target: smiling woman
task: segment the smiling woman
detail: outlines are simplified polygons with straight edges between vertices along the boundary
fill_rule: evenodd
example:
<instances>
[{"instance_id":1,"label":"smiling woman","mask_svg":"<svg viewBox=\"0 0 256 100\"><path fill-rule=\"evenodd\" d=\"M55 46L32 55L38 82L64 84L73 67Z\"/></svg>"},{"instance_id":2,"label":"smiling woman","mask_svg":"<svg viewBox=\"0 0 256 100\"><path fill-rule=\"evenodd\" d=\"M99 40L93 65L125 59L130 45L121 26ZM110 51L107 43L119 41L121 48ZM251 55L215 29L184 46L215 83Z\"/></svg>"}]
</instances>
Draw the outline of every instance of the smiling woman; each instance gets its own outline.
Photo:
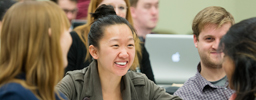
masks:
<instances>
[{"instance_id":1,"label":"smiling woman","mask_svg":"<svg viewBox=\"0 0 256 100\"><path fill-rule=\"evenodd\" d=\"M71 34L73 41L71 47L68 54L68 65L65 70L65 72L82 69L86 67L90 64L92 60L92 56L89 54L88 35L92 24L95 20L97 18L92 17L91 13L94 13L99 6L103 4L109 5L113 5L116 15L126 19L132 26L133 24L131 13L129 8L130 6L129 0L91 0L88 8L88 12L87 23L84 25L79 26L74 29L75 30L71 32ZM144 44L140 43L139 38L137 37L133 39L136 40L135 45L136 43L135 48L136 54L133 63L131 68L130 66L130 70L135 70L139 72L143 73L151 80L155 82L154 76L150 62L149 58L149 54L144 46Z\"/></svg>"},{"instance_id":2,"label":"smiling woman","mask_svg":"<svg viewBox=\"0 0 256 100\"><path fill-rule=\"evenodd\" d=\"M66 95L69 99L74 100L111 100L171 100L181 100L177 96L173 96L165 92L163 88L158 87L143 74L132 71L128 71L132 65L136 54L135 47L136 49L136 35L135 31L132 27L127 20L121 17L117 16L112 6L109 6L102 4L92 15L95 20L92 24L88 37L89 43L89 51L93 58L94 59L90 65L86 68L72 72L68 72L64 79L57 85L58 89Z\"/></svg>"},{"instance_id":3,"label":"smiling woman","mask_svg":"<svg viewBox=\"0 0 256 100\"><path fill-rule=\"evenodd\" d=\"M126 74L133 62L135 55L134 38L132 34L132 32L128 26L124 24L115 24L117 25L106 26L105 32L105 36L100 39L99 44L101 44L97 47L93 45L97 45L94 43L90 43L89 49L90 53L94 59L98 61L98 70L100 74L100 76L108 76L109 72L110 73L115 75L111 76L113 78L116 76L122 76ZM92 35L91 40L94 40L94 38ZM97 42L97 41L98 40L94 41Z\"/></svg>"}]
</instances>

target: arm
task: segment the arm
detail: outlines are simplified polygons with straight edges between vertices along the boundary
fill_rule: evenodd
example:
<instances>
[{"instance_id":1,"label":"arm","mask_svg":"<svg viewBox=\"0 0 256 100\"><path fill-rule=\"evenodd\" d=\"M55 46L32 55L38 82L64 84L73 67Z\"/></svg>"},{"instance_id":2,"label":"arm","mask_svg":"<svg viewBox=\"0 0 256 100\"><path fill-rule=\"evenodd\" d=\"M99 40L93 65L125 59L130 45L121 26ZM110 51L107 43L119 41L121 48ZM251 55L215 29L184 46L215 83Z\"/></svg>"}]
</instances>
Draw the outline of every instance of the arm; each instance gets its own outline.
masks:
<instances>
[{"instance_id":1,"label":"arm","mask_svg":"<svg viewBox=\"0 0 256 100\"><path fill-rule=\"evenodd\" d=\"M71 79L70 75L66 75L57 85L58 86L56 86L58 91L64 94L67 98L71 100L73 98L73 94L75 94L75 82L74 84L72 77Z\"/></svg>"},{"instance_id":2,"label":"arm","mask_svg":"<svg viewBox=\"0 0 256 100\"><path fill-rule=\"evenodd\" d=\"M149 57L149 55L145 47L144 48L144 44L141 44L142 50L142 58L140 62L140 66L141 64L140 68L141 72L145 74L148 78L149 79L155 83L154 75L152 69Z\"/></svg>"}]
</instances>

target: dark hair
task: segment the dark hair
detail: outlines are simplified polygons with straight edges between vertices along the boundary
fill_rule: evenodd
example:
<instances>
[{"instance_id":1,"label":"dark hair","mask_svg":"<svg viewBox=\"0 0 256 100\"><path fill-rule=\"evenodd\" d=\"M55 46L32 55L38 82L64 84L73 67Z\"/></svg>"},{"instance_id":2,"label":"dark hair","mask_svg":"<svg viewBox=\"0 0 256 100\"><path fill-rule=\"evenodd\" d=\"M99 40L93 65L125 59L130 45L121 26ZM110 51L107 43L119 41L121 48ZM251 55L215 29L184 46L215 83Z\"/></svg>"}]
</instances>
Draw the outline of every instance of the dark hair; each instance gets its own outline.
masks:
<instances>
[{"instance_id":1,"label":"dark hair","mask_svg":"<svg viewBox=\"0 0 256 100\"><path fill-rule=\"evenodd\" d=\"M105 28L112 25L123 24L125 24L130 28L133 35L136 35L135 32L134 28L131 26L127 20L121 17L117 16L114 9L111 5L106 5L104 4L102 5L96 9L95 13L91 13L91 14L95 21L92 23L88 37L89 45L94 45L95 47L99 47L99 40L103 37Z\"/></svg>"},{"instance_id":2,"label":"dark hair","mask_svg":"<svg viewBox=\"0 0 256 100\"><path fill-rule=\"evenodd\" d=\"M237 95L236 100L254 100L256 91L256 16L255 18L251 18L246 20L244 20L232 26L225 36L222 38L219 46L222 51L223 49L224 55L230 57L234 62L235 68L233 74L231 78L231 82L230 83L235 90Z\"/></svg>"},{"instance_id":3,"label":"dark hair","mask_svg":"<svg viewBox=\"0 0 256 100\"><path fill-rule=\"evenodd\" d=\"M13 0L0 0L0 21L2 21L2 19L6 11L15 3L17 2Z\"/></svg>"}]
</instances>

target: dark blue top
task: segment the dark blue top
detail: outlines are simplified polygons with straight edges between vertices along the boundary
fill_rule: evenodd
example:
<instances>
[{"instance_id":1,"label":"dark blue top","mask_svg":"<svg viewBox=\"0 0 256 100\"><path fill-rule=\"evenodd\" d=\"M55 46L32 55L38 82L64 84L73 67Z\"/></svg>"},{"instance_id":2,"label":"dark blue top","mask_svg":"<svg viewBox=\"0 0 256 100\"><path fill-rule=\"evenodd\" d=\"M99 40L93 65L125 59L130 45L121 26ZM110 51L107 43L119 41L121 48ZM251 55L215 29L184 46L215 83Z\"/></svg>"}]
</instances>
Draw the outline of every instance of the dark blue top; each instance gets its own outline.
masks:
<instances>
[{"instance_id":1,"label":"dark blue top","mask_svg":"<svg viewBox=\"0 0 256 100\"><path fill-rule=\"evenodd\" d=\"M38 100L38 98L28 89L24 88L21 84L13 82L9 83L8 83L4 85L1 87L0 88L0 100ZM59 93L62 98L66 100L69 100L63 95L65 94ZM57 95L56 93L55 97L56 95L56 100L60 100ZM20 79L25 79L24 77Z\"/></svg>"}]
</instances>

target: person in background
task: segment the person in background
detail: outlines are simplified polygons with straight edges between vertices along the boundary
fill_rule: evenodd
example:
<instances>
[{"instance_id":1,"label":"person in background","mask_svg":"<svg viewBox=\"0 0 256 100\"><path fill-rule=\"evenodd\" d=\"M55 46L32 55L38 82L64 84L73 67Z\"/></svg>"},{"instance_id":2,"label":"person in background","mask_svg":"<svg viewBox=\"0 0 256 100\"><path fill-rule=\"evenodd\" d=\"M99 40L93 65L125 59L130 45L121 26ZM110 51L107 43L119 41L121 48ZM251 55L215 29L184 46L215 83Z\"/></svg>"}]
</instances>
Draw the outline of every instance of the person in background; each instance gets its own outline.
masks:
<instances>
[{"instance_id":1,"label":"person in background","mask_svg":"<svg viewBox=\"0 0 256 100\"><path fill-rule=\"evenodd\" d=\"M89 47L89 51L93 58L92 63L87 67L83 69L69 72L57 86L58 89L63 93L71 100L154 100L182 100L176 96L173 96L165 92L163 88L161 88L148 79L144 74L134 72L129 70L133 63L136 53L135 49L137 44L136 45L136 41L141 41L136 39L136 34L133 28L126 19L116 15L114 8L112 6L103 4L96 9L95 13L92 13L92 17L94 18L94 22L92 23L88 37Z\"/></svg>"},{"instance_id":2,"label":"person in background","mask_svg":"<svg viewBox=\"0 0 256 100\"><path fill-rule=\"evenodd\" d=\"M0 3L0 29L1 31L1 26L3 17L6 12L11 6L17 2L18 1L12 0L1 0Z\"/></svg>"},{"instance_id":3,"label":"person in background","mask_svg":"<svg viewBox=\"0 0 256 100\"><path fill-rule=\"evenodd\" d=\"M201 99L210 100L226 100L235 92L226 86L228 86L228 81L223 66L222 68L223 56L223 52L218 51L218 46L221 39L227 32L234 23L234 19L232 15L227 11L223 8L218 6L211 6L205 8L198 13L195 17L193 21L192 26L194 37L194 44L198 51L200 57L200 61L197 67L197 71L196 75L190 78L185 82L183 86L178 89L174 94L180 97L185 100L203 100Z\"/></svg>"},{"instance_id":4,"label":"person in background","mask_svg":"<svg viewBox=\"0 0 256 100\"><path fill-rule=\"evenodd\" d=\"M76 19L81 20L86 20L87 18L87 12L88 14L87 10L88 12L88 7L91 0L78 0L77 6L79 10L78 10L77 14Z\"/></svg>"},{"instance_id":5,"label":"person in background","mask_svg":"<svg viewBox=\"0 0 256 100\"><path fill-rule=\"evenodd\" d=\"M140 38L141 41L144 42L147 34L151 34L153 29L156 27L158 21L159 13L158 6L159 4L159 0L130 0L131 7L130 8L133 20L134 28L135 28L137 33Z\"/></svg>"},{"instance_id":6,"label":"person in background","mask_svg":"<svg viewBox=\"0 0 256 100\"><path fill-rule=\"evenodd\" d=\"M126 19L132 26L132 19L129 7L130 7L130 4L128 0L91 0L89 6L88 11L87 24L80 26L76 28L70 33L72 37L73 41L70 49L68 55L68 62L69 62L67 67L64 72L75 70L82 69L86 67L91 63L92 59L89 53L88 38L88 34L90 30L91 24L94 20L89 13L91 13L95 12L96 8L103 4L111 5L113 6L115 10L117 15ZM151 80L155 82L154 76L153 73L149 59L149 56L147 52L143 52L145 48L141 48L141 45L136 45L136 53L139 55L136 55L135 60L132 66L136 66L137 67L131 67L136 69L130 69L132 70L136 70L141 72L145 74ZM140 41L136 41L136 44L140 44ZM136 37L135 39L140 39Z\"/></svg>"},{"instance_id":7,"label":"person in background","mask_svg":"<svg viewBox=\"0 0 256 100\"><path fill-rule=\"evenodd\" d=\"M76 19L77 14L78 10L77 4L78 0L50 0L52 1L59 5L64 11L66 13L67 19L68 17L70 24L72 20Z\"/></svg>"},{"instance_id":8,"label":"person in background","mask_svg":"<svg viewBox=\"0 0 256 100\"><path fill-rule=\"evenodd\" d=\"M229 100L255 100L256 98L256 65L256 19L255 17L253 18L247 19L240 22L232 26L227 33L221 40L219 46L221 51L225 52L224 53L224 59L223 66L228 78L229 82L229 86L230 88L235 90L236 91Z\"/></svg>"},{"instance_id":9,"label":"person in background","mask_svg":"<svg viewBox=\"0 0 256 100\"><path fill-rule=\"evenodd\" d=\"M1 33L0 40L0 81L0 100L62 100L67 98L63 94L58 92L55 88L56 85L63 77L64 68L67 64L67 54L72 41L69 33L68 29L70 25L67 18L65 17L65 13L55 4L50 1L23 1L15 4L8 10L4 16L3 20Z\"/></svg>"}]
</instances>

